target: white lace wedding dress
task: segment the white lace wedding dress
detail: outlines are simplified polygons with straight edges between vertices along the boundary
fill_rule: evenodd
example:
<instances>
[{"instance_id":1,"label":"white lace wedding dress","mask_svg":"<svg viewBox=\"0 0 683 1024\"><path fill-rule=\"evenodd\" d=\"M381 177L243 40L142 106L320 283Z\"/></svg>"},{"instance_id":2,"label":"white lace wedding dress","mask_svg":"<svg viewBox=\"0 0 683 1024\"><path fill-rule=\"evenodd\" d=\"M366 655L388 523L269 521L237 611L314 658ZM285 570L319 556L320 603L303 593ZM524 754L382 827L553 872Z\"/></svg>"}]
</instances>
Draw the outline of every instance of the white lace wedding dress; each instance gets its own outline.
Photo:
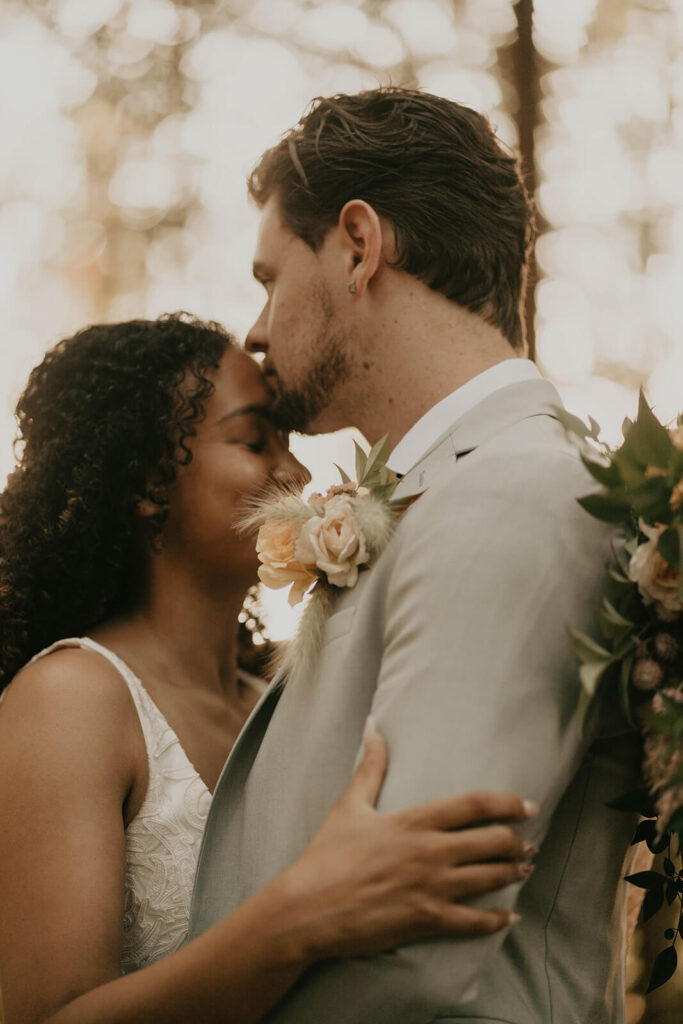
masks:
<instances>
[{"instance_id":1,"label":"white lace wedding dress","mask_svg":"<svg viewBox=\"0 0 683 1024\"><path fill-rule=\"evenodd\" d=\"M88 637L61 640L35 655L34 661L59 648L78 647L99 653L117 669L127 684L138 713L147 749L149 768L148 788L141 808L126 830L125 900L120 965L123 974L143 967L180 948L187 936L193 881L202 837L212 797L182 748L177 737L139 679L126 664L111 651ZM242 673L243 681L261 691L266 687L260 680Z\"/></svg>"}]
</instances>

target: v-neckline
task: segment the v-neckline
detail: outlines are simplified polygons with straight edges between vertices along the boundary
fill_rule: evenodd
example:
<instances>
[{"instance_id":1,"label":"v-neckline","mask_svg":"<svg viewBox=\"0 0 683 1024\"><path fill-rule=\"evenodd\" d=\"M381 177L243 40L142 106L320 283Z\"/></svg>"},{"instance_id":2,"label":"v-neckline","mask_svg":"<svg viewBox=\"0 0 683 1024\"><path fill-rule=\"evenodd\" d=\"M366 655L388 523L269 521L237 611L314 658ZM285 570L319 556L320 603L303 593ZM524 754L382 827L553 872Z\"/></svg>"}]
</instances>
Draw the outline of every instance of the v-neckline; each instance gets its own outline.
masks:
<instances>
[{"instance_id":1,"label":"v-neckline","mask_svg":"<svg viewBox=\"0 0 683 1024\"><path fill-rule=\"evenodd\" d=\"M86 641L85 645L112 663L126 680L126 672L137 684L154 711L162 725L170 732L187 764L211 798L213 797L215 790L210 788L190 758L175 730L171 727L166 717L137 674L128 664L125 660L109 648L90 637L84 637L80 639ZM245 673L245 680L254 690L259 691L249 676Z\"/></svg>"}]
</instances>

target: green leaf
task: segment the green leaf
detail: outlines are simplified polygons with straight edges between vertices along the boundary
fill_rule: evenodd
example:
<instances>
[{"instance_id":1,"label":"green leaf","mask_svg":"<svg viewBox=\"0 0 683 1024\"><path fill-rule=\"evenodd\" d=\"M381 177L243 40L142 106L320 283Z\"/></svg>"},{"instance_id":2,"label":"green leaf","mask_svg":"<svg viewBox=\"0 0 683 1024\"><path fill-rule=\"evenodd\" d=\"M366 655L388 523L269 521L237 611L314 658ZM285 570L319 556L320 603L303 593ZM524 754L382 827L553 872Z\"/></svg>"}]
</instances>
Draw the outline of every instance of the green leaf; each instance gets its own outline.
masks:
<instances>
[{"instance_id":1,"label":"green leaf","mask_svg":"<svg viewBox=\"0 0 683 1024\"><path fill-rule=\"evenodd\" d=\"M655 817L655 812L653 804L653 799L648 789L644 787L641 787L622 794L611 801L607 802L606 806L612 809L627 812L638 812L644 817Z\"/></svg>"},{"instance_id":2,"label":"green leaf","mask_svg":"<svg viewBox=\"0 0 683 1024\"><path fill-rule=\"evenodd\" d=\"M644 898L642 910L643 921L646 922L657 913L663 904L664 900L664 891L661 889L654 889L647 892Z\"/></svg>"},{"instance_id":3,"label":"green leaf","mask_svg":"<svg viewBox=\"0 0 683 1024\"><path fill-rule=\"evenodd\" d=\"M656 834L652 837L647 839L646 843L650 852L656 855L662 852L668 848L670 840L669 834L665 831L660 837Z\"/></svg>"},{"instance_id":4,"label":"green leaf","mask_svg":"<svg viewBox=\"0 0 683 1024\"><path fill-rule=\"evenodd\" d=\"M356 441L354 441L355 455L355 463L357 484L360 484L364 476L367 457Z\"/></svg>"},{"instance_id":5,"label":"green leaf","mask_svg":"<svg viewBox=\"0 0 683 1024\"><path fill-rule=\"evenodd\" d=\"M567 631L571 641L574 650L578 658L583 662L604 662L608 663L612 661L613 657L611 652L597 643L595 640L585 633L576 630L571 627L567 627Z\"/></svg>"},{"instance_id":6,"label":"green leaf","mask_svg":"<svg viewBox=\"0 0 683 1024\"><path fill-rule=\"evenodd\" d=\"M622 423L622 434L625 440L627 439L633 426L633 421L629 417L625 417Z\"/></svg>"},{"instance_id":7,"label":"green leaf","mask_svg":"<svg viewBox=\"0 0 683 1024\"><path fill-rule=\"evenodd\" d=\"M625 877L625 880L636 887L645 889L649 891L658 889L663 887L667 880L665 876L655 871L648 870L639 872Z\"/></svg>"},{"instance_id":8,"label":"green leaf","mask_svg":"<svg viewBox=\"0 0 683 1024\"><path fill-rule=\"evenodd\" d=\"M609 577L616 583L623 587L626 586L631 587L636 586L636 584L612 566L608 570Z\"/></svg>"},{"instance_id":9,"label":"green leaf","mask_svg":"<svg viewBox=\"0 0 683 1024\"><path fill-rule=\"evenodd\" d=\"M621 708L629 724L635 725L631 709L630 692L630 678L633 665L635 658L635 652L622 661L620 669L619 692Z\"/></svg>"},{"instance_id":10,"label":"green leaf","mask_svg":"<svg viewBox=\"0 0 683 1024\"><path fill-rule=\"evenodd\" d=\"M390 451L389 446L389 440L388 435L384 435L371 449L367 457L366 464L364 468L364 477L368 477L377 463L381 464L385 463ZM361 483L359 478L359 484Z\"/></svg>"},{"instance_id":11,"label":"green leaf","mask_svg":"<svg viewBox=\"0 0 683 1024\"><path fill-rule=\"evenodd\" d=\"M667 430L654 415L641 389L639 396L638 414L635 423L628 436L627 443L638 460L644 465L651 465L664 469L668 468L673 445Z\"/></svg>"},{"instance_id":12,"label":"green leaf","mask_svg":"<svg viewBox=\"0 0 683 1024\"><path fill-rule=\"evenodd\" d=\"M671 906L675 900L677 895L677 891L676 886L672 881L668 881L665 890L667 904Z\"/></svg>"},{"instance_id":13,"label":"green leaf","mask_svg":"<svg viewBox=\"0 0 683 1024\"><path fill-rule=\"evenodd\" d=\"M625 618L614 606L607 598L603 598L602 612L606 621L615 626L622 628L633 628L635 624L630 620Z\"/></svg>"},{"instance_id":14,"label":"green leaf","mask_svg":"<svg viewBox=\"0 0 683 1024\"><path fill-rule=\"evenodd\" d=\"M656 834L656 820L648 818L639 823L632 839L630 845L635 845L655 836Z\"/></svg>"},{"instance_id":15,"label":"green leaf","mask_svg":"<svg viewBox=\"0 0 683 1024\"><path fill-rule=\"evenodd\" d=\"M631 510L631 505L625 498L602 494L594 494L578 499L578 503L592 516L602 521L615 523L628 520Z\"/></svg>"},{"instance_id":16,"label":"green leaf","mask_svg":"<svg viewBox=\"0 0 683 1024\"><path fill-rule=\"evenodd\" d=\"M588 471L599 483L608 488L619 487L623 482L621 473L617 464L613 463L606 464L592 460L582 453L580 456L582 462Z\"/></svg>"},{"instance_id":17,"label":"green leaf","mask_svg":"<svg viewBox=\"0 0 683 1024\"><path fill-rule=\"evenodd\" d=\"M580 418L569 412L563 406L554 406L554 413L559 421L568 433L575 435L582 440L591 434L591 430Z\"/></svg>"},{"instance_id":18,"label":"green leaf","mask_svg":"<svg viewBox=\"0 0 683 1024\"><path fill-rule=\"evenodd\" d=\"M595 440L598 440L601 431L601 427L593 417L589 415L589 421L591 429L590 437Z\"/></svg>"},{"instance_id":19,"label":"green leaf","mask_svg":"<svg viewBox=\"0 0 683 1024\"><path fill-rule=\"evenodd\" d=\"M660 535L657 546L657 550L668 563L674 567L678 567L680 554L679 549L679 538L678 531L674 528L670 527Z\"/></svg>"},{"instance_id":20,"label":"green leaf","mask_svg":"<svg viewBox=\"0 0 683 1024\"><path fill-rule=\"evenodd\" d=\"M339 465L335 463L335 466L340 474L341 479L343 484L352 483L351 479L348 475Z\"/></svg>"},{"instance_id":21,"label":"green leaf","mask_svg":"<svg viewBox=\"0 0 683 1024\"><path fill-rule=\"evenodd\" d=\"M668 857L664 859L663 865L665 874L670 877L674 877L675 870L673 862Z\"/></svg>"},{"instance_id":22,"label":"green leaf","mask_svg":"<svg viewBox=\"0 0 683 1024\"><path fill-rule=\"evenodd\" d=\"M601 680L611 665L611 661L602 661L598 662L585 662L579 668L579 676L585 693L590 697L594 696Z\"/></svg>"},{"instance_id":23,"label":"green leaf","mask_svg":"<svg viewBox=\"0 0 683 1024\"><path fill-rule=\"evenodd\" d=\"M670 946L660 952L655 960L650 977L649 984L646 994L647 994L665 984L672 976L676 970L677 962L677 955L674 946Z\"/></svg>"}]
</instances>

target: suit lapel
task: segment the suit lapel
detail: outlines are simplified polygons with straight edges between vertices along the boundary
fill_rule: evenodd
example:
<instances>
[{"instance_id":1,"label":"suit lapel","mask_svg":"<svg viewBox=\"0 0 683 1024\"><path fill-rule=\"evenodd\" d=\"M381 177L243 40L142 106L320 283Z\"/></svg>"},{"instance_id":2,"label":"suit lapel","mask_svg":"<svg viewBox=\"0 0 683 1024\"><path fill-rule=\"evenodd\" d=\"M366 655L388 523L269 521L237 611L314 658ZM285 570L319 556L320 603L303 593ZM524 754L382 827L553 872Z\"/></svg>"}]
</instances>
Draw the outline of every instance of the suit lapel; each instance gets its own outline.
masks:
<instances>
[{"instance_id":1,"label":"suit lapel","mask_svg":"<svg viewBox=\"0 0 683 1024\"><path fill-rule=\"evenodd\" d=\"M455 461L461 456L478 447L499 433L526 418L543 415L557 418L555 410L562 405L558 392L550 382L545 380L527 380L501 388L483 400L447 429L400 481L394 493L395 498L404 499L420 493L428 487L431 480L442 472L446 463Z\"/></svg>"}]
</instances>

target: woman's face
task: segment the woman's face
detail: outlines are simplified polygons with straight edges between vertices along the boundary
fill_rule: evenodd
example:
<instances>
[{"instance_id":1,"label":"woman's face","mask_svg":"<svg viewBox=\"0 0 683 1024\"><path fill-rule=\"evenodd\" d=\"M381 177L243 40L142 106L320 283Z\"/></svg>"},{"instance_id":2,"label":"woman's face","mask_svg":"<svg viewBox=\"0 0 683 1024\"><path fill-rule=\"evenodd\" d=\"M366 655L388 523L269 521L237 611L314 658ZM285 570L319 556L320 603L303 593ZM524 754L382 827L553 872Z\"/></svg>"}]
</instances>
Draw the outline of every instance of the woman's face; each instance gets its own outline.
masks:
<instances>
[{"instance_id":1,"label":"woman's face","mask_svg":"<svg viewBox=\"0 0 683 1024\"><path fill-rule=\"evenodd\" d=\"M217 371L211 377L216 389L206 402L204 419L196 426L196 436L185 441L192 454L192 461L186 467L179 467L176 480L169 492L169 515L164 530L164 550L167 556L187 560L203 573L250 583L255 581L258 563L253 539L237 533L236 527L251 500L271 484L304 484L311 479L308 470L289 453L287 437L273 425L270 414L270 397L259 368L251 358L238 350L228 349L224 355Z\"/></svg>"}]
</instances>

